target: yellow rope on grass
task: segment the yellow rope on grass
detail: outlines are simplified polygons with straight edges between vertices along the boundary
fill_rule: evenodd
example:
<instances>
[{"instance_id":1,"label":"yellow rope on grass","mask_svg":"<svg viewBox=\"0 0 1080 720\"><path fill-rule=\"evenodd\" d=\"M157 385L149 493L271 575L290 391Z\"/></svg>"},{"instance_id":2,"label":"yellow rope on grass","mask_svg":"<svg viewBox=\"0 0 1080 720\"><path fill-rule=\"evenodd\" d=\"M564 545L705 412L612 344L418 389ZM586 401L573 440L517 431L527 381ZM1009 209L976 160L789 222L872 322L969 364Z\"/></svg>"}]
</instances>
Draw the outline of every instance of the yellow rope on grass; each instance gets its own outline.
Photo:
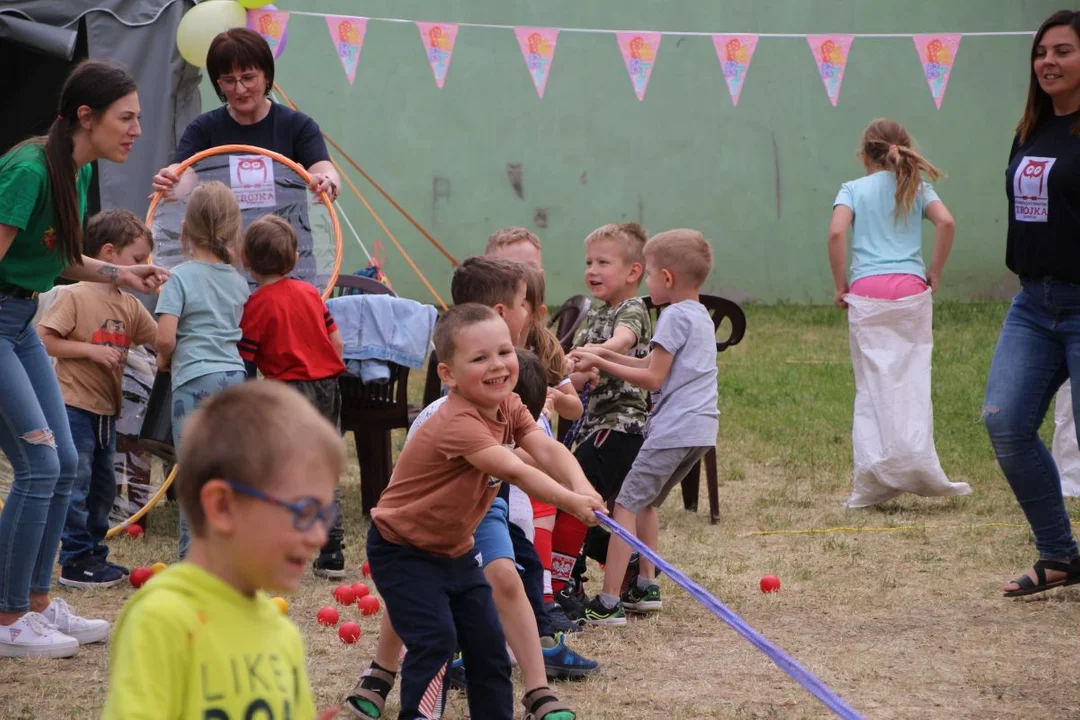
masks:
<instances>
[{"instance_id":1,"label":"yellow rope on grass","mask_svg":"<svg viewBox=\"0 0 1080 720\"><path fill-rule=\"evenodd\" d=\"M967 529L990 528L1024 528L1028 525L1017 523L991 522L979 524L957 525L912 525L883 527L879 526L844 526L828 528L816 528L792 530L772 530L758 531L744 534L742 537L788 535L808 535L850 532L887 532L929 529Z\"/></svg>"}]
</instances>

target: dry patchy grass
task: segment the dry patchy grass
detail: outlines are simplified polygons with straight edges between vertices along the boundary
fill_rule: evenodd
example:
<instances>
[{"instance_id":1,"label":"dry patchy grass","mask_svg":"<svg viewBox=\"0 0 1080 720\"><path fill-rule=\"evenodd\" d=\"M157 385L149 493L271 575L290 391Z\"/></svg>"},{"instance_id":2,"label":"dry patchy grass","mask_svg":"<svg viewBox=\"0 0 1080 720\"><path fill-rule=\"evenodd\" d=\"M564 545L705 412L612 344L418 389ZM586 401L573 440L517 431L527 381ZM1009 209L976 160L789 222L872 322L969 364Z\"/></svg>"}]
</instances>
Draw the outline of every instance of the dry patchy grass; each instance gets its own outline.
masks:
<instances>
[{"instance_id":1,"label":"dry patchy grass","mask_svg":"<svg viewBox=\"0 0 1080 720\"><path fill-rule=\"evenodd\" d=\"M721 524L709 527L706 515L684 512L675 499L662 510L662 553L822 679L868 718L1080 717L1080 683L1075 674L1075 628L1080 617L1080 591L1070 589L1029 600L1002 600L999 586L1036 559L1030 536L1022 516L996 466L979 417L986 374L1004 305L945 305L938 309L934 385L938 449L946 472L974 487L973 496L947 500L904 498L874 510L845 511L851 471L850 427L853 392L843 316L828 309L750 308L748 339L721 357ZM591 629L571 641L576 648L604 664L596 679L557 687L583 718L828 718L828 711L738 635L669 582L664 582L665 610L661 616L633 621L625 628ZM87 647L74 660L0 661L0 718L90 718L100 711L107 686L107 647ZM331 584L310 577L292 600L291 615L308 641L310 673L321 705L339 701L373 654L377 625L373 618L360 619L366 635L354 647L340 645L333 631L315 624L315 610L330 601ZM113 544L116 560L133 565L173 559L175 510L164 506L153 513L151 533L141 541L120 540ZM113 619L131 588L76 593L59 590L81 612ZM358 580L365 522L354 513L349 518L351 580ZM756 582L768 572L784 581L780 593L762 596ZM359 506L356 468L345 481L347 504ZM465 717L464 699L453 696L448 717ZM811 534L785 534L790 531L842 527L863 529Z\"/></svg>"}]
</instances>

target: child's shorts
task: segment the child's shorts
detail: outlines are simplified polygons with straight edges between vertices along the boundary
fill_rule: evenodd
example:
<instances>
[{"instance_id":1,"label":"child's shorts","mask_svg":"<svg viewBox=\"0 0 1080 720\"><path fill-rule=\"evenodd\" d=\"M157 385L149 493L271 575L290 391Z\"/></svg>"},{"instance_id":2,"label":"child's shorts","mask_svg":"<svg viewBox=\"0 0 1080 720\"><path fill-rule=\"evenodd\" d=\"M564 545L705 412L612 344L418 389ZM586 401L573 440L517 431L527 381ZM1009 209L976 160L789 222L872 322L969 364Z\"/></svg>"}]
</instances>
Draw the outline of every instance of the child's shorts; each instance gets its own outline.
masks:
<instances>
[{"instance_id":1,"label":"child's shorts","mask_svg":"<svg viewBox=\"0 0 1080 720\"><path fill-rule=\"evenodd\" d=\"M647 507L658 507L663 503L670 491L684 479L692 468L705 456L710 447L681 447L683 448L641 449L624 481L616 500L618 504L635 514L639 513Z\"/></svg>"},{"instance_id":2,"label":"child's shorts","mask_svg":"<svg viewBox=\"0 0 1080 720\"><path fill-rule=\"evenodd\" d=\"M556 515L557 511L556 507L531 498L530 498L533 514L533 520Z\"/></svg>"},{"instance_id":3,"label":"child's shorts","mask_svg":"<svg viewBox=\"0 0 1080 720\"><path fill-rule=\"evenodd\" d=\"M600 429L590 435L577 446L574 453L584 474L592 485L605 501L617 495L644 441L643 435L627 433L606 429Z\"/></svg>"},{"instance_id":4,"label":"child's shorts","mask_svg":"<svg viewBox=\"0 0 1080 720\"><path fill-rule=\"evenodd\" d=\"M514 562L515 555L509 528L509 512L507 502L497 496L474 533L474 550L480 553L480 560L482 568L495 560L503 558Z\"/></svg>"}]
</instances>

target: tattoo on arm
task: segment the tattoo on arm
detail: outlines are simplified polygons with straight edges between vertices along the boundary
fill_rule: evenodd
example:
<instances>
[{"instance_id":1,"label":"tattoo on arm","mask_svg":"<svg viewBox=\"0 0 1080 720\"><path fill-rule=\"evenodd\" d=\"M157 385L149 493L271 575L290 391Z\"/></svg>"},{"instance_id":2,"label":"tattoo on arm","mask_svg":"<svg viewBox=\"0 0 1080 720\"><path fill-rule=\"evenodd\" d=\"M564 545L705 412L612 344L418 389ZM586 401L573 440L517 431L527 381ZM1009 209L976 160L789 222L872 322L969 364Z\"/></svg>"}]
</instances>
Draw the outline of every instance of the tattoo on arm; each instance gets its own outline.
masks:
<instances>
[{"instance_id":1,"label":"tattoo on arm","mask_svg":"<svg viewBox=\"0 0 1080 720\"><path fill-rule=\"evenodd\" d=\"M109 264L104 264L97 270L97 274L106 281L111 283L115 283L120 275L117 267Z\"/></svg>"}]
</instances>

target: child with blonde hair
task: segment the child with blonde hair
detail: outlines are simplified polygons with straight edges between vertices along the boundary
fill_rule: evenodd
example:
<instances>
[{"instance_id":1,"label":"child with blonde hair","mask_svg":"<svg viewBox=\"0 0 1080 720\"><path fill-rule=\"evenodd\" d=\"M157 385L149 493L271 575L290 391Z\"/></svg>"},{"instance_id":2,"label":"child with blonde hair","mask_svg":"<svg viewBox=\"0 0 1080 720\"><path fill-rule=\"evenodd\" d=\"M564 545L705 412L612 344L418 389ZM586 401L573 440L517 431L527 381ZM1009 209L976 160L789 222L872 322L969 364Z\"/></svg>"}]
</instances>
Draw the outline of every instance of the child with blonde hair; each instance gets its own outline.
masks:
<instances>
[{"instance_id":1,"label":"child with blonde hair","mask_svg":"<svg viewBox=\"0 0 1080 720\"><path fill-rule=\"evenodd\" d=\"M654 306L667 306L660 315L647 358L630 357L600 345L586 345L570 353L576 370L596 369L655 394L644 434L644 441L616 497L613 519L654 550L658 550L659 526L657 510L669 494L716 443L718 431L716 341L712 318L700 300L700 289L712 269L712 250L707 240L697 230L679 229L657 234L646 243L644 250L648 289ZM602 591L585 607L585 619L592 625L626 625L625 611L648 613L663 609L654 565L641 556L638 575L623 592L621 588L631 559L631 547L614 537L608 547Z\"/></svg>"},{"instance_id":2,"label":"child with blonde hair","mask_svg":"<svg viewBox=\"0 0 1080 720\"><path fill-rule=\"evenodd\" d=\"M863 133L859 153L867 175L843 184L836 198L828 234L828 252L835 286L834 303L848 311L851 350L856 381L855 423L853 433L855 480L848 507L864 507L882 503L907 491L928 496L959 495L971 493L968 484L949 482L940 466L933 442L933 426L929 379L932 344L932 302L929 291L936 291L954 239L955 221L931 185L922 180L923 173L936 181L942 172L920 154L908 132L898 122L880 118L870 123ZM935 242L929 270L922 259L922 218L930 220L935 226ZM885 351L894 359L890 367L882 368L868 355ZM847 233L852 230L850 284L847 263Z\"/></svg>"},{"instance_id":3,"label":"child with blonde hair","mask_svg":"<svg viewBox=\"0 0 1080 720\"><path fill-rule=\"evenodd\" d=\"M185 418L196 410L203 401L221 390L244 381L247 373L237 345L242 335L240 325L244 305L249 295L248 284L233 265L238 259L242 227L240 207L234 193L220 181L213 181L197 186L188 198L181 234L181 247L189 260L173 268L171 280L162 288L155 311L158 315L157 362L159 370L172 372L172 423L173 439L178 451ZM181 515L180 540L180 558L185 556L190 540L187 524Z\"/></svg>"}]
</instances>

